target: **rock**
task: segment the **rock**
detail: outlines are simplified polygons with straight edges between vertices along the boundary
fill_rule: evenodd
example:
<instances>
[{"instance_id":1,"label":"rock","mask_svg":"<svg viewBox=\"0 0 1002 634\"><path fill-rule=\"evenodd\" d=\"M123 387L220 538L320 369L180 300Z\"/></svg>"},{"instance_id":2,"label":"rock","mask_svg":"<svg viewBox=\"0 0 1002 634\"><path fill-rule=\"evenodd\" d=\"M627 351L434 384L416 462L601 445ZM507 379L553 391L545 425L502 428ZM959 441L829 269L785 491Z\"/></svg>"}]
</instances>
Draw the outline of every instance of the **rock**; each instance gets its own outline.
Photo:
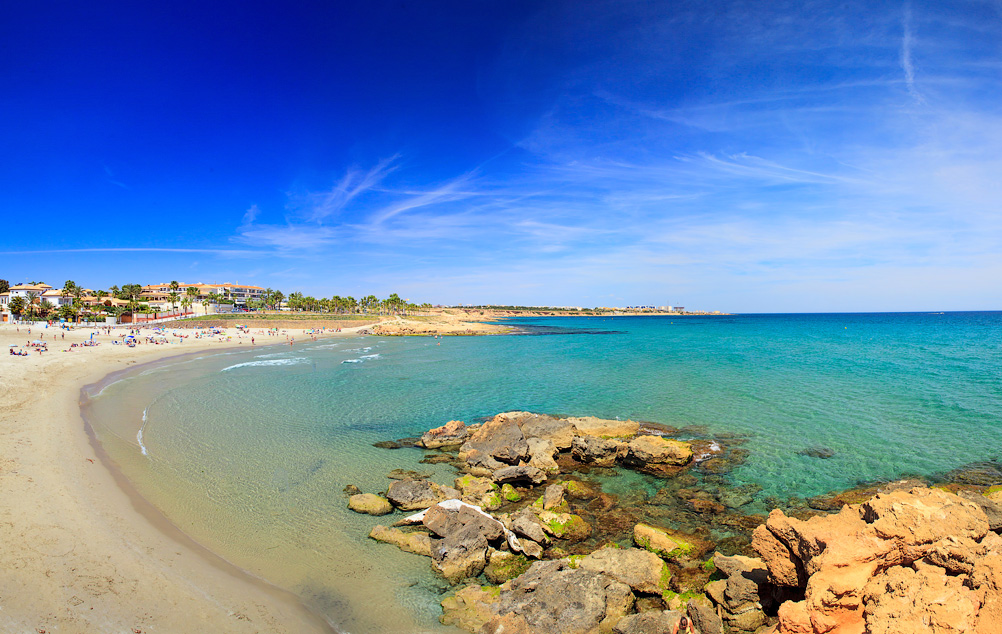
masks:
<instances>
[{"instance_id":1,"label":"rock","mask_svg":"<svg viewBox=\"0 0 1002 634\"><path fill-rule=\"evenodd\" d=\"M614 634L656 634L673 632L683 613L675 611L648 611L639 614L635 614L624 617L613 629Z\"/></svg>"},{"instance_id":2,"label":"rock","mask_svg":"<svg viewBox=\"0 0 1002 634\"><path fill-rule=\"evenodd\" d=\"M362 493L350 496L348 505L349 509L355 512L379 516L392 512L392 506L388 500L376 494L367 494Z\"/></svg>"},{"instance_id":3,"label":"rock","mask_svg":"<svg viewBox=\"0 0 1002 634\"><path fill-rule=\"evenodd\" d=\"M356 495L362 493L361 489L355 485L349 484L344 487L343 492L349 496Z\"/></svg>"},{"instance_id":4,"label":"rock","mask_svg":"<svg viewBox=\"0 0 1002 634\"><path fill-rule=\"evenodd\" d=\"M428 431L423 434L418 442L420 446L428 449L432 449L447 446L461 445L469 437L470 431L466 424L462 421L453 420L441 426Z\"/></svg>"},{"instance_id":5,"label":"rock","mask_svg":"<svg viewBox=\"0 0 1002 634\"><path fill-rule=\"evenodd\" d=\"M433 533L441 537L446 538L461 530L469 528L489 541L494 541L504 537L504 528L501 522L485 514L465 506L455 510L436 505L429 508L425 514L421 523Z\"/></svg>"},{"instance_id":6,"label":"rock","mask_svg":"<svg viewBox=\"0 0 1002 634\"><path fill-rule=\"evenodd\" d=\"M753 609L737 614L729 614L725 613L725 620L730 631L736 631L753 632L766 623L766 616L764 612L760 610Z\"/></svg>"},{"instance_id":7,"label":"rock","mask_svg":"<svg viewBox=\"0 0 1002 634\"><path fill-rule=\"evenodd\" d=\"M543 554L543 547L538 543L528 540L522 540L521 543L523 549L523 553L528 557L534 559L541 559Z\"/></svg>"},{"instance_id":8,"label":"rock","mask_svg":"<svg viewBox=\"0 0 1002 634\"><path fill-rule=\"evenodd\" d=\"M543 496L543 510L551 510L560 506L564 501L564 487L558 484L547 486Z\"/></svg>"},{"instance_id":9,"label":"rock","mask_svg":"<svg viewBox=\"0 0 1002 634\"><path fill-rule=\"evenodd\" d=\"M777 586L796 587L804 587L807 582L807 575L802 565L800 558L793 554L785 543L781 541L764 525L760 525L753 531L752 548L760 554L769 571L771 582Z\"/></svg>"},{"instance_id":10,"label":"rock","mask_svg":"<svg viewBox=\"0 0 1002 634\"><path fill-rule=\"evenodd\" d=\"M404 446L395 441L379 441L371 444L373 447L387 449L398 449Z\"/></svg>"},{"instance_id":11,"label":"rock","mask_svg":"<svg viewBox=\"0 0 1002 634\"><path fill-rule=\"evenodd\" d=\"M657 436L646 435L635 438L629 442L626 455L623 460L624 464L638 468L648 468L668 466L683 466L691 462L693 455L691 446L687 443L675 440L670 440Z\"/></svg>"},{"instance_id":12,"label":"rock","mask_svg":"<svg viewBox=\"0 0 1002 634\"><path fill-rule=\"evenodd\" d=\"M523 434L528 439L534 438L551 441L559 451L570 449L576 429L572 423L564 419L558 419L543 415L531 414L520 423Z\"/></svg>"},{"instance_id":13,"label":"rock","mask_svg":"<svg viewBox=\"0 0 1002 634\"><path fill-rule=\"evenodd\" d=\"M624 442L612 439L606 439L595 436L577 436L572 443L572 456L577 460L583 463L603 467L610 467L615 465L616 461L625 455L627 446Z\"/></svg>"},{"instance_id":14,"label":"rock","mask_svg":"<svg viewBox=\"0 0 1002 634\"><path fill-rule=\"evenodd\" d=\"M510 419L504 414L500 414L486 422L462 445L459 455L460 459L470 462L473 457L478 464L489 463L485 457L510 465L517 465L520 461L529 459L529 449L528 444L521 430L516 422Z\"/></svg>"},{"instance_id":15,"label":"rock","mask_svg":"<svg viewBox=\"0 0 1002 634\"><path fill-rule=\"evenodd\" d=\"M682 539L670 537L665 530L642 523L634 525L633 537L634 543L639 547L649 551L664 559L674 559L691 556L693 552L693 547Z\"/></svg>"},{"instance_id":16,"label":"rock","mask_svg":"<svg viewBox=\"0 0 1002 634\"><path fill-rule=\"evenodd\" d=\"M496 609L500 599L500 589L493 587L483 587L474 583L463 588L452 595L445 598L441 601L443 613L440 617L440 622L447 626L454 626L470 632L478 632L496 613Z\"/></svg>"},{"instance_id":17,"label":"rock","mask_svg":"<svg viewBox=\"0 0 1002 634\"><path fill-rule=\"evenodd\" d=\"M573 542L584 540L591 534L592 528L578 515L566 513L555 513L543 510L539 514L539 518L546 533L557 538Z\"/></svg>"},{"instance_id":18,"label":"rock","mask_svg":"<svg viewBox=\"0 0 1002 634\"><path fill-rule=\"evenodd\" d=\"M482 634L511 634L519 632L545 632L555 634L593 634L599 631L609 631L626 615L633 605L634 597L628 585L619 582L606 575L582 569L572 569L565 560L537 561L521 576L509 582L502 588L497 614L481 630Z\"/></svg>"},{"instance_id":19,"label":"rock","mask_svg":"<svg viewBox=\"0 0 1002 634\"><path fill-rule=\"evenodd\" d=\"M567 496L573 499L593 499L599 494L599 490L587 483L576 480L568 480L563 483Z\"/></svg>"},{"instance_id":20,"label":"rock","mask_svg":"<svg viewBox=\"0 0 1002 634\"><path fill-rule=\"evenodd\" d=\"M811 447L797 452L801 455L822 459L829 459L835 456L835 451L827 447Z\"/></svg>"},{"instance_id":21,"label":"rock","mask_svg":"<svg viewBox=\"0 0 1002 634\"><path fill-rule=\"evenodd\" d=\"M579 568L606 574L628 585L636 592L659 595L668 590L671 574L665 562L656 555L648 551L634 548L623 549L608 547L598 550L580 560L578 564Z\"/></svg>"},{"instance_id":22,"label":"rock","mask_svg":"<svg viewBox=\"0 0 1002 634\"><path fill-rule=\"evenodd\" d=\"M632 421L606 420L588 416L586 417L571 417L566 420L576 428L576 435L583 436L596 436L608 438L619 437L633 437L639 432L639 423Z\"/></svg>"},{"instance_id":23,"label":"rock","mask_svg":"<svg viewBox=\"0 0 1002 634\"><path fill-rule=\"evenodd\" d=\"M469 475L465 475L455 479L454 483L456 488L460 492L462 501L481 507L485 510L492 511L501 507L505 501L500 495L499 487L488 478Z\"/></svg>"},{"instance_id":24,"label":"rock","mask_svg":"<svg viewBox=\"0 0 1002 634\"><path fill-rule=\"evenodd\" d=\"M962 579L937 572L931 567L918 572L908 567L895 566L877 575L867 584L863 594L865 606L864 615L867 634L897 634L903 632L974 632L979 608L981 603L975 592L965 587Z\"/></svg>"},{"instance_id":25,"label":"rock","mask_svg":"<svg viewBox=\"0 0 1002 634\"><path fill-rule=\"evenodd\" d=\"M410 479L417 480L426 479L430 477L429 473L400 469L399 468L391 471L387 474L387 478L397 480L405 480Z\"/></svg>"},{"instance_id":26,"label":"rock","mask_svg":"<svg viewBox=\"0 0 1002 634\"><path fill-rule=\"evenodd\" d=\"M686 612L696 631L702 634L723 634L723 624L722 620L708 599L704 595L699 595L690 599L686 607Z\"/></svg>"},{"instance_id":27,"label":"rock","mask_svg":"<svg viewBox=\"0 0 1002 634\"><path fill-rule=\"evenodd\" d=\"M527 442L530 456L529 465L551 474L559 473L560 469L554 458L558 450L554 443L550 439L531 438L527 438Z\"/></svg>"},{"instance_id":28,"label":"rock","mask_svg":"<svg viewBox=\"0 0 1002 634\"><path fill-rule=\"evenodd\" d=\"M400 480L391 483L387 491L386 497L394 506L404 511L417 510L427 508L447 498L447 493L456 491L426 480Z\"/></svg>"},{"instance_id":29,"label":"rock","mask_svg":"<svg viewBox=\"0 0 1002 634\"><path fill-rule=\"evenodd\" d=\"M844 506L839 513L802 521L786 517L781 511L772 511L765 525L771 537L757 529L754 541L774 580L789 584L794 574L807 576L803 601L788 601L779 608L779 632L827 632L837 628L858 632L893 613L902 624L940 618L940 607L920 605L916 608L923 616L902 607L913 595L929 601L938 594L956 599L957 611L949 612L950 618L965 619L967 596L958 589L969 569L973 581L979 561L990 559L993 538L987 537L989 522L980 506L943 490L916 488L879 493L858 506ZM944 581L947 570L934 564L939 564L961 575ZM911 631L907 626L895 631ZM889 595L881 600L878 594Z\"/></svg>"},{"instance_id":30,"label":"rock","mask_svg":"<svg viewBox=\"0 0 1002 634\"><path fill-rule=\"evenodd\" d=\"M689 502L694 511L701 514L714 515L723 513L726 509L723 505L713 500L695 499Z\"/></svg>"},{"instance_id":31,"label":"rock","mask_svg":"<svg viewBox=\"0 0 1002 634\"><path fill-rule=\"evenodd\" d=\"M458 460L455 456L445 453L434 453L430 455L427 455L419 461L419 463L426 464L434 464L451 463Z\"/></svg>"},{"instance_id":32,"label":"rock","mask_svg":"<svg viewBox=\"0 0 1002 634\"><path fill-rule=\"evenodd\" d=\"M525 555L501 551L495 551L490 554L488 563L484 571L484 575L492 584L499 585L520 575L528 569L531 563Z\"/></svg>"},{"instance_id":33,"label":"rock","mask_svg":"<svg viewBox=\"0 0 1002 634\"><path fill-rule=\"evenodd\" d=\"M724 605L729 612L736 615L769 603L768 570L761 560L737 555L729 558L717 552L712 559L717 570L728 576L724 594Z\"/></svg>"},{"instance_id":34,"label":"rock","mask_svg":"<svg viewBox=\"0 0 1002 634\"><path fill-rule=\"evenodd\" d=\"M485 568L491 543L499 543L505 536L504 526L499 521L476 509L460 504L458 508L436 504L423 513L422 523L433 533L443 539L433 539L431 543L432 568L453 584L457 583L467 578L478 576Z\"/></svg>"},{"instance_id":35,"label":"rock","mask_svg":"<svg viewBox=\"0 0 1002 634\"><path fill-rule=\"evenodd\" d=\"M507 483L520 483L532 485L537 485L545 482L547 477L546 473L535 467L524 465L519 466L514 466L504 467L494 471L492 476L494 481L500 484Z\"/></svg>"},{"instance_id":36,"label":"rock","mask_svg":"<svg viewBox=\"0 0 1002 634\"><path fill-rule=\"evenodd\" d=\"M542 544L548 544L549 540L540 521L535 514L528 509L524 509L512 519L509 529L518 535L523 536L534 542Z\"/></svg>"},{"instance_id":37,"label":"rock","mask_svg":"<svg viewBox=\"0 0 1002 634\"><path fill-rule=\"evenodd\" d=\"M971 502L980 507L985 514L989 522L989 529L997 532L1002 530L1002 499L996 501L989 497L973 491L961 491L957 494L962 498Z\"/></svg>"},{"instance_id":38,"label":"rock","mask_svg":"<svg viewBox=\"0 0 1002 634\"><path fill-rule=\"evenodd\" d=\"M502 498L508 502L514 503L519 501L523 498L511 484L506 483L501 487L500 494Z\"/></svg>"},{"instance_id":39,"label":"rock","mask_svg":"<svg viewBox=\"0 0 1002 634\"><path fill-rule=\"evenodd\" d=\"M726 602L726 597L727 579L721 579L707 583L704 590L707 596L717 605L723 606Z\"/></svg>"},{"instance_id":40,"label":"rock","mask_svg":"<svg viewBox=\"0 0 1002 634\"><path fill-rule=\"evenodd\" d=\"M394 545L404 551L424 556L431 557L431 540L428 534L421 532L405 532L396 528L390 528L377 524L370 532L369 537L377 541Z\"/></svg>"}]
</instances>

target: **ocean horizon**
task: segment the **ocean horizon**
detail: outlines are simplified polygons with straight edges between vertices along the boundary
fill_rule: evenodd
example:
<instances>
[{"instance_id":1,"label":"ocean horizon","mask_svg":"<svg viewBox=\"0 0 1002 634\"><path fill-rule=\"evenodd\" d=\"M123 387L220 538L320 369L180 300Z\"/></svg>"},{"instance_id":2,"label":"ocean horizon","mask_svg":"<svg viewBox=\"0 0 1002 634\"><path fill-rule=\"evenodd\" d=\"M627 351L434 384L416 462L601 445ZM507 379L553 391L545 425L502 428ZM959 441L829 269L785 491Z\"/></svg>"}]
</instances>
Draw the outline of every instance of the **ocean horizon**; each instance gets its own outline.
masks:
<instances>
[{"instance_id":1,"label":"ocean horizon","mask_svg":"<svg viewBox=\"0 0 1002 634\"><path fill-rule=\"evenodd\" d=\"M182 531L240 568L294 592L340 630L354 632L449 631L437 624L438 602L448 585L430 571L426 560L367 539L371 526L394 521L348 512L343 488L351 483L366 492L385 492L388 472L399 467L424 472L437 482L450 485L456 474L448 464L421 464L421 449L376 449L375 442L414 436L453 419L476 422L503 411L523 410L549 414L629 419L671 427L682 438L712 438L742 453L728 472L713 475L715 484L751 492L741 513L766 513L772 505L874 482L909 477L937 479L973 463L999 461L997 437L1002 425L1002 312L943 312L924 313L839 313L610 317L560 317L505 320L515 334L477 337L355 337L298 341L258 337L258 346L228 352L171 359L124 373L84 401L84 414L113 462L138 491ZM607 493L650 500L665 483L650 476L628 472L596 476Z\"/></svg>"}]
</instances>

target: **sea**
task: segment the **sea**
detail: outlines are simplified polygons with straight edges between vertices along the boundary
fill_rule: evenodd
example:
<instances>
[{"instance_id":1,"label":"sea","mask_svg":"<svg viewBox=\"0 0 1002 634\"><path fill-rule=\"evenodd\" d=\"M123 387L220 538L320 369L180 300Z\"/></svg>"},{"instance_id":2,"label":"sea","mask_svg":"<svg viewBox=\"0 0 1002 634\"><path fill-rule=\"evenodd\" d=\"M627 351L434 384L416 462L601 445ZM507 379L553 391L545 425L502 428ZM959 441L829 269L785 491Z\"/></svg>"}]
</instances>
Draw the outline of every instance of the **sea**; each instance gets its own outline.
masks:
<instances>
[{"instance_id":1,"label":"sea","mask_svg":"<svg viewBox=\"0 0 1002 634\"><path fill-rule=\"evenodd\" d=\"M400 518L358 515L346 509L345 485L379 493L389 485L388 472L398 468L422 471L440 483L451 484L457 473L447 464L421 464L422 450L376 448L372 443L410 437L454 419L476 422L510 410L654 422L710 437L739 439L748 457L724 477L735 486L754 485L755 498L748 508L767 513L769 501L817 495L866 483L912 476L935 479L971 463L1000 461L1002 452L1002 312L947 312L941 313L809 314L540 318L507 320L513 334L471 337L350 337L313 341L296 332L293 346L282 337L257 336L257 345L216 353L182 356L138 368L84 389L83 414L117 470L178 529L236 566L296 594L341 633L454 632L438 623L439 603L448 585L430 571L428 560L366 538L373 525ZM661 484L655 478L632 473L610 480L608 491L654 493Z\"/></svg>"}]
</instances>

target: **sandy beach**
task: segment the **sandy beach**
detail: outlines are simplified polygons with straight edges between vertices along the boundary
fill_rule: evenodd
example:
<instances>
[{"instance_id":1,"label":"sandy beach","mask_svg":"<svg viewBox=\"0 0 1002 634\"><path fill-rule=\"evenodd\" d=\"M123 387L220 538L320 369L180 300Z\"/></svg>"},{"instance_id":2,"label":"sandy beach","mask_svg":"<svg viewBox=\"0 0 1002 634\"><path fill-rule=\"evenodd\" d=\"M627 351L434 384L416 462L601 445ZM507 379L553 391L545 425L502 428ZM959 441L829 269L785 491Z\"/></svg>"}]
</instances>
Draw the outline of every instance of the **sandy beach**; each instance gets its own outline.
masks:
<instances>
[{"instance_id":1,"label":"sandy beach","mask_svg":"<svg viewBox=\"0 0 1002 634\"><path fill-rule=\"evenodd\" d=\"M94 335L99 346L70 348L91 338L92 329L61 330L3 324L0 328L0 517L4 535L0 549L0 632L320 632L329 630L327 624L310 613L291 595L244 573L186 539L143 501L131 495L91 442L79 413L80 388L118 370L174 355L250 345L250 335L226 340L188 337L183 343L129 347L110 343L124 331ZM48 352L21 357L8 354L10 346L36 340L48 342Z\"/></svg>"}]
</instances>

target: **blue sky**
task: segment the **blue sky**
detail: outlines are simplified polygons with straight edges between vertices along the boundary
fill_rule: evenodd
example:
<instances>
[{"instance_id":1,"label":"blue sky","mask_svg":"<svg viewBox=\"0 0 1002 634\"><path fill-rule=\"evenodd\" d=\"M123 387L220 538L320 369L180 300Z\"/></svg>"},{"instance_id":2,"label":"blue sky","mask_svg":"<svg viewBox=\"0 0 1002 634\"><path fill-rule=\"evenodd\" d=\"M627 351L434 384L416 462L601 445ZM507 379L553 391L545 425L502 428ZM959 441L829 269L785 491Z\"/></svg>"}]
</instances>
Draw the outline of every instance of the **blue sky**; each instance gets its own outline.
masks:
<instances>
[{"instance_id":1,"label":"blue sky","mask_svg":"<svg viewBox=\"0 0 1002 634\"><path fill-rule=\"evenodd\" d=\"M0 9L0 278L61 284L68 278L90 287L166 281L237 281L321 296L397 293L414 301L572 305L672 304L736 312L1002 309L1002 29L1002 3L505 1L367 2L267 3L5 3Z\"/></svg>"}]
</instances>

